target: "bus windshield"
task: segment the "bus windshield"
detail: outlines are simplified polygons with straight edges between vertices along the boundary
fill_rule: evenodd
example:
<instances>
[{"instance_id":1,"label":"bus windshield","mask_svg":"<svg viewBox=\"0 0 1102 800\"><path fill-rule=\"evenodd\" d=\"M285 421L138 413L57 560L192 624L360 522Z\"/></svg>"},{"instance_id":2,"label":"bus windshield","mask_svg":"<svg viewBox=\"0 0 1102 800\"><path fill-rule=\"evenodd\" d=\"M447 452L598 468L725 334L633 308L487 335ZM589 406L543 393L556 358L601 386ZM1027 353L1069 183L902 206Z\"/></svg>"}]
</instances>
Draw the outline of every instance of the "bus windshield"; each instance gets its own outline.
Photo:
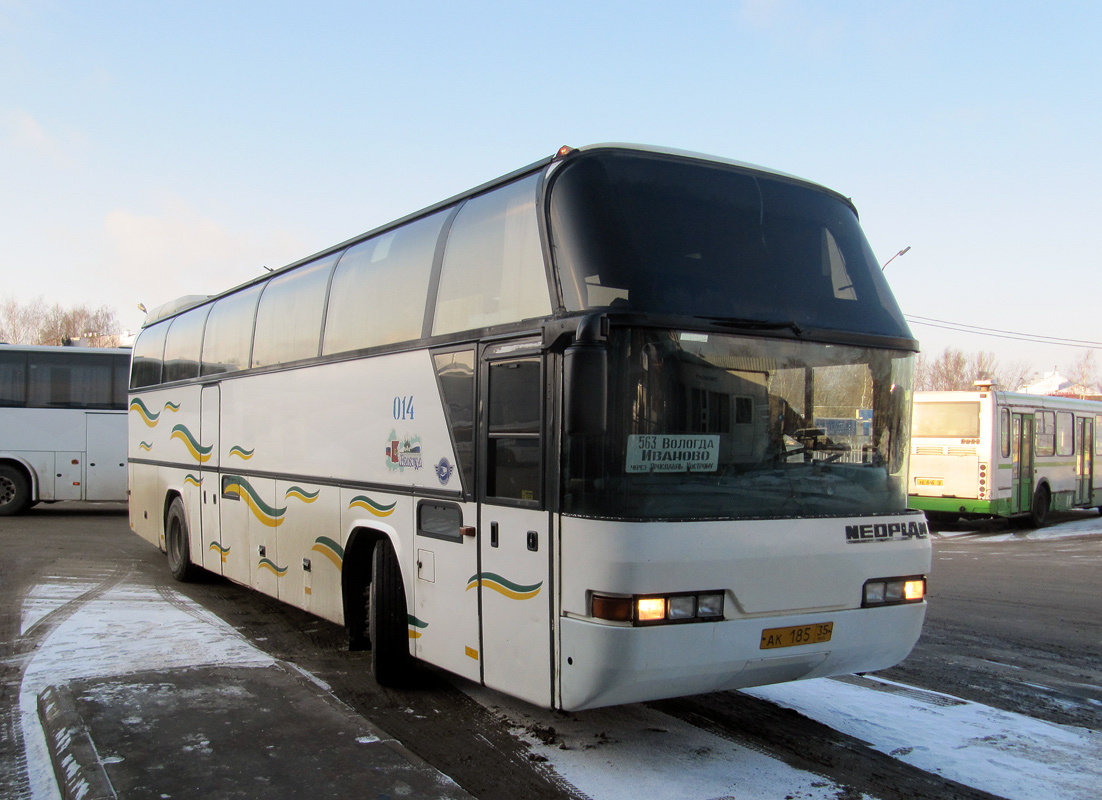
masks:
<instances>
[{"instance_id":1,"label":"bus windshield","mask_svg":"<svg viewBox=\"0 0 1102 800\"><path fill-rule=\"evenodd\" d=\"M908 429L912 402L911 353L856 347L655 329L611 329L607 434L566 436L562 507L567 514L635 519L766 518L884 514L905 511Z\"/></svg>"},{"instance_id":2,"label":"bus windshield","mask_svg":"<svg viewBox=\"0 0 1102 800\"><path fill-rule=\"evenodd\" d=\"M979 402L922 402L915 404L912 423L913 427L912 434L913 438L977 438L980 434L981 407Z\"/></svg>"},{"instance_id":3,"label":"bus windshield","mask_svg":"<svg viewBox=\"0 0 1102 800\"><path fill-rule=\"evenodd\" d=\"M839 196L808 183L731 166L628 151L604 151L575 155L553 178L551 201L551 237L565 308L570 311L607 308L662 314L691 315L732 321L828 329L907 338L911 335L859 225L855 210Z\"/></svg>"}]
</instances>

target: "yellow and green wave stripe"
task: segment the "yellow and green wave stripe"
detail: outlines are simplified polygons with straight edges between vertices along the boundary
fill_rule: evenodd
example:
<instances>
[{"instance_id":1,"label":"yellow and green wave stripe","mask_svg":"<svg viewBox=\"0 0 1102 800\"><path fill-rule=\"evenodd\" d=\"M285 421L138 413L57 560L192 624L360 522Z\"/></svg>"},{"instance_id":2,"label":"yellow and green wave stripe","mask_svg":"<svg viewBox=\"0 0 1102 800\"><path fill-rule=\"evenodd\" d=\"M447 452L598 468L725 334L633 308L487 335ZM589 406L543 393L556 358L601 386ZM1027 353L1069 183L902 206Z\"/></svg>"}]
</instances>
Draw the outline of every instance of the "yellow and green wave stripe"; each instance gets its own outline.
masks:
<instances>
[{"instance_id":1,"label":"yellow and green wave stripe","mask_svg":"<svg viewBox=\"0 0 1102 800\"><path fill-rule=\"evenodd\" d=\"M244 460L249 460L255 452L255 448L251 450L248 450L239 445L235 445L230 448L228 455L231 457L236 455Z\"/></svg>"},{"instance_id":2,"label":"yellow and green wave stripe","mask_svg":"<svg viewBox=\"0 0 1102 800\"><path fill-rule=\"evenodd\" d=\"M319 553L327 558L334 563L339 570L343 569L344 548L341 545L329 537L322 536L317 538L311 550Z\"/></svg>"},{"instance_id":3,"label":"yellow and green wave stripe","mask_svg":"<svg viewBox=\"0 0 1102 800\"><path fill-rule=\"evenodd\" d=\"M170 438L181 440L195 459L200 463L204 463L210 459L213 451L213 446L203 447L186 426L179 424L173 427Z\"/></svg>"},{"instance_id":4,"label":"yellow and green wave stripe","mask_svg":"<svg viewBox=\"0 0 1102 800\"><path fill-rule=\"evenodd\" d=\"M278 577L284 577L288 571L287 567L278 567L271 559L265 558L261 558L258 563L258 569L266 569Z\"/></svg>"},{"instance_id":5,"label":"yellow and green wave stripe","mask_svg":"<svg viewBox=\"0 0 1102 800\"><path fill-rule=\"evenodd\" d=\"M224 547L218 542L213 542L209 545L208 550L213 550L219 553L222 563L225 563L226 559L232 548L230 547Z\"/></svg>"},{"instance_id":6,"label":"yellow and green wave stripe","mask_svg":"<svg viewBox=\"0 0 1102 800\"><path fill-rule=\"evenodd\" d=\"M290 486L285 493L285 499L294 498L300 500L305 503L313 503L319 495L321 491L310 492L298 486Z\"/></svg>"},{"instance_id":7,"label":"yellow and green wave stripe","mask_svg":"<svg viewBox=\"0 0 1102 800\"><path fill-rule=\"evenodd\" d=\"M184 483L197 487L201 486L202 478L191 474L187 474L184 479Z\"/></svg>"},{"instance_id":8,"label":"yellow and green wave stripe","mask_svg":"<svg viewBox=\"0 0 1102 800\"><path fill-rule=\"evenodd\" d=\"M428 627L428 623L419 619L413 615L407 614L407 624L409 627L408 635L410 639L416 639L422 637L422 631Z\"/></svg>"},{"instance_id":9,"label":"yellow and green wave stripe","mask_svg":"<svg viewBox=\"0 0 1102 800\"><path fill-rule=\"evenodd\" d=\"M365 495L360 495L353 498L349 505L349 509L356 508L362 508L379 517L385 517L390 515L394 510L396 506L396 501L388 505L384 505L373 500Z\"/></svg>"},{"instance_id":10,"label":"yellow and green wave stripe","mask_svg":"<svg viewBox=\"0 0 1102 800\"><path fill-rule=\"evenodd\" d=\"M131 403L129 407L129 411L136 411L145 424L149 427L155 427L158 423L160 415L167 409L175 413L179 410L181 405L167 401L160 412L152 412L144 403L140 398L135 398Z\"/></svg>"},{"instance_id":11,"label":"yellow and green wave stripe","mask_svg":"<svg viewBox=\"0 0 1102 800\"><path fill-rule=\"evenodd\" d=\"M223 495L235 495L246 503L256 518L263 524L269 527L278 527L283 521L283 516L287 511L286 507L282 508L276 508L269 505L263 500L247 480L240 476L228 475L222 491Z\"/></svg>"},{"instance_id":12,"label":"yellow and green wave stripe","mask_svg":"<svg viewBox=\"0 0 1102 800\"><path fill-rule=\"evenodd\" d=\"M520 600L530 599L539 594L542 586L542 581L536 584L528 585L517 584L495 573L486 572L473 575L469 580L466 591L480 585L486 588L491 589L511 599Z\"/></svg>"},{"instance_id":13,"label":"yellow and green wave stripe","mask_svg":"<svg viewBox=\"0 0 1102 800\"><path fill-rule=\"evenodd\" d=\"M144 451L151 451L153 444L149 442L141 441L139 445L139 448Z\"/></svg>"}]
</instances>

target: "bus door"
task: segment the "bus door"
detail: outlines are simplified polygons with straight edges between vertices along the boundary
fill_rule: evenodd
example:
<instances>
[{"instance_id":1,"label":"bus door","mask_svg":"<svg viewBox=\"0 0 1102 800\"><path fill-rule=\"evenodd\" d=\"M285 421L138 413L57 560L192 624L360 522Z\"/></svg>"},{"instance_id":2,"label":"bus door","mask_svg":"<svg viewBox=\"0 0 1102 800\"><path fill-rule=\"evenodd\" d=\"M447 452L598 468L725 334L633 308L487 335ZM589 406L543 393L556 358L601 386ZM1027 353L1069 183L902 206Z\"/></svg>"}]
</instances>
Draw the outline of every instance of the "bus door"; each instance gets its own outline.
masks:
<instances>
[{"instance_id":1,"label":"bus door","mask_svg":"<svg viewBox=\"0 0 1102 800\"><path fill-rule=\"evenodd\" d=\"M1089 418L1079 418L1076 436L1076 444L1078 448L1077 459L1077 484L1076 503L1086 505L1092 503L1093 469L1093 462L1092 457L1094 448L1093 433L1093 420Z\"/></svg>"},{"instance_id":2,"label":"bus door","mask_svg":"<svg viewBox=\"0 0 1102 800\"><path fill-rule=\"evenodd\" d=\"M1011 513L1026 512L1031 509L1033 496L1033 427L1034 419L1032 413L1022 414L1013 414L1011 450L1012 468L1012 484Z\"/></svg>"},{"instance_id":3,"label":"bus door","mask_svg":"<svg viewBox=\"0 0 1102 800\"><path fill-rule=\"evenodd\" d=\"M202 386L200 406L200 442L205 447L212 447L210 458L199 466L199 483L198 492L200 503L199 525L190 535L199 538L202 549L202 557L195 563L202 563L206 569L217 574L223 574L224 555L221 551L219 510L220 492L218 471L220 447L220 385ZM192 542L192 552L195 553L196 542Z\"/></svg>"},{"instance_id":4,"label":"bus door","mask_svg":"<svg viewBox=\"0 0 1102 800\"><path fill-rule=\"evenodd\" d=\"M481 367L481 483L483 500L480 510L478 580L481 606L482 654L482 681L488 686L542 706L552 705L551 605L553 600L550 515L545 509L543 464L544 368L541 356L519 354L540 347L538 342L498 344L485 350Z\"/></svg>"},{"instance_id":5,"label":"bus door","mask_svg":"<svg viewBox=\"0 0 1102 800\"><path fill-rule=\"evenodd\" d=\"M87 442L86 500L118 501L127 498L127 415L115 413L87 413L85 417Z\"/></svg>"}]
</instances>

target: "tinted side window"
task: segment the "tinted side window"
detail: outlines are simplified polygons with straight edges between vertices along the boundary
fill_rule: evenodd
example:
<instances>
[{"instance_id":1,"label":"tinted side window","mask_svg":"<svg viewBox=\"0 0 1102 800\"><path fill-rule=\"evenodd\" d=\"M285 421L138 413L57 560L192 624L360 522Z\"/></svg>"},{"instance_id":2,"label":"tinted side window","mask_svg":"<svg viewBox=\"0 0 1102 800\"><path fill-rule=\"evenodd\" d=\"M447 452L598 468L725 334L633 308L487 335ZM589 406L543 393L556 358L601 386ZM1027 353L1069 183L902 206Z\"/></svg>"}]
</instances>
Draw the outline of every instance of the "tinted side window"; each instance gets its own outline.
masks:
<instances>
[{"instance_id":1,"label":"tinted side window","mask_svg":"<svg viewBox=\"0 0 1102 800\"><path fill-rule=\"evenodd\" d=\"M261 284L223 298L215 304L208 317L203 345L201 375L207 375L224 373L244 369L249 366L254 316L259 295L265 285Z\"/></svg>"},{"instance_id":2,"label":"tinted side window","mask_svg":"<svg viewBox=\"0 0 1102 800\"><path fill-rule=\"evenodd\" d=\"M199 377L199 361L205 321L211 307L207 305L192 310L172 320L165 343L163 381L168 382Z\"/></svg>"},{"instance_id":3,"label":"tinted side window","mask_svg":"<svg viewBox=\"0 0 1102 800\"><path fill-rule=\"evenodd\" d=\"M542 386L539 359L494 363L489 366L489 394L486 492L488 496L522 501L539 502L542 496L540 423Z\"/></svg>"},{"instance_id":4,"label":"tinted side window","mask_svg":"<svg viewBox=\"0 0 1102 800\"><path fill-rule=\"evenodd\" d=\"M334 254L274 278L268 284L262 295L257 313L252 359L253 367L274 365L317 356L326 296L330 274L340 254Z\"/></svg>"},{"instance_id":5,"label":"tinted side window","mask_svg":"<svg viewBox=\"0 0 1102 800\"><path fill-rule=\"evenodd\" d=\"M421 338L431 269L441 228L450 211L443 211L383 234L349 248L341 258L333 278L326 318L323 352L329 354Z\"/></svg>"},{"instance_id":6,"label":"tinted side window","mask_svg":"<svg viewBox=\"0 0 1102 800\"><path fill-rule=\"evenodd\" d=\"M62 353L29 353L28 406L42 408L116 408L114 397L114 359L103 356L90 357L86 355Z\"/></svg>"},{"instance_id":7,"label":"tinted side window","mask_svg":"<svg viewBox=\"0 0 1102 800\"><path fill-rule=\"evenodd\" d=\"M169 326L169 322L162 322L142 330L134 344L130 388L134 389L155 385L161 382L163 356L166 336Z\"/></svg>"},{"instance_id":8,"label":"tinted side window","mask_svg":"<svg viewBox=\"0 0 1102 800\"><path fill-rule=\"evenodd\" d=\"M444 401L446 416L455 443L457 459L463 486L471 490L474 484L474 422L475 396L474 351L465 351L435 354L434 359L438 383Z\"/></svg>"},{"instance_id":9,"label":"tinted side window","mask_svg":"<svg viewBox=\"0 0 1102 800\"><path fill-rule=\"evenodd\" d=\"M4 352L0 349L0 406L23 406L26 401L26 355L21 352Z\"/></svg>"},{"instance_id":10,"label":"tinted side window","mask_svg":"<svg viewBox=\"0 0 1102 800\"><path fill-rule=\"evenodd\" d=\"M536 175L469 200L459 212L449 234L443 262L432 333L439 334L474 329L550 314L550 301L539 236L535 206Z\"/></svg>"}]
</instances>

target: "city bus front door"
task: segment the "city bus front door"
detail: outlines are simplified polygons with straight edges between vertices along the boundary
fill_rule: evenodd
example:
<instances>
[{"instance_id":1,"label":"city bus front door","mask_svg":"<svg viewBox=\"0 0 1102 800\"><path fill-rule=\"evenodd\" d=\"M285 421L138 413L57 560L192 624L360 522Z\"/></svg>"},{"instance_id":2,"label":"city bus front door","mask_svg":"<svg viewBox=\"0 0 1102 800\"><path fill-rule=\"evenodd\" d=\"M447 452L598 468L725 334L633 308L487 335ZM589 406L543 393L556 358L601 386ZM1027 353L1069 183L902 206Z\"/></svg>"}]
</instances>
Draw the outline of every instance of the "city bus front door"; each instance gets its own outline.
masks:
<instances>
[{"instance_id":1,"label":"city bus front door","mask_svg":"<svg viewBox=\"0 0 1102 800\"><path fill-rule=\"evenodd\" d=\"M1012 484L1011 513L1023 513L1031 510L1033 499L1033 426L1034 419L1032 414L1014 414L1012 422Z\"/></svg>"},{"instance_id":2,"label":"city bus front door","mask_svg":"<svg viewBox=\"0 0 1102 800\"><path fill-rule=\"evenodd\" d=\"M551 612L554 592L551 578L552 548L550 515L545 509L543 428L544 390L543 360L538 356L518 356L525 345L515 343L487 349L481 369L484 402L482 408L482 492L479 532L479 570L475 577L480 591L482 643L482 678L485 685L545 707L552 705L552 647Z\"/></svg>"}]
</instances>

